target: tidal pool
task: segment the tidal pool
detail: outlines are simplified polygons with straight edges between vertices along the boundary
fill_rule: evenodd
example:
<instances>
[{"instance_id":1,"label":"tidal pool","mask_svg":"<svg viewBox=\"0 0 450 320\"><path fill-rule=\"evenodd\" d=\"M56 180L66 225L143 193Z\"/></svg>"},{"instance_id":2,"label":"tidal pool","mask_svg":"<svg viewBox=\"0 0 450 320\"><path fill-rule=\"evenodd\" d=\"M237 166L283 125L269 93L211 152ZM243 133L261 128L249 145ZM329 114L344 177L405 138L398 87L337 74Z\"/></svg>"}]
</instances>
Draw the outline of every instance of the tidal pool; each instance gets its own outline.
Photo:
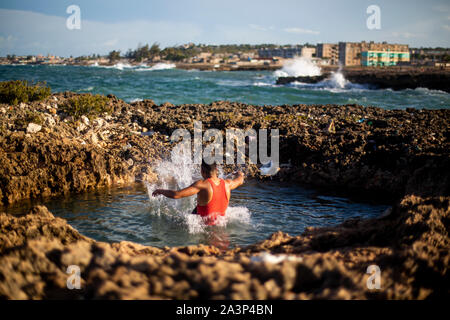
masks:
<instances>
[{"instance_id":1,"label":"tidal pool","mask_svg":"<svg viewBox=\"0 0 450 320\"><path fill-rule=\"evenodd\" d=\"M307 226L326 226L338 224L349 218L360 217L369 218L381 215L388 206L356 202L342 197L327 195L295 185L272 181L266 182L248 181L241 187L233 191L227 216L218 226L205 226L198 217L190 214L195 204L195 199L187 199L177 200L149 197L150 188L138 183L135 187L103 189L88 193L57 198L43 202L54 215L65 219L82 234L100 241L113 242L125 240L158 247L171 246L180 246L203 243L215 245L222 248L229 248L248 245L267 238L271 234L279 230L294 235L300 235ZM18 207L8 211L19 211Z\"/></svg>"}]
</instances>

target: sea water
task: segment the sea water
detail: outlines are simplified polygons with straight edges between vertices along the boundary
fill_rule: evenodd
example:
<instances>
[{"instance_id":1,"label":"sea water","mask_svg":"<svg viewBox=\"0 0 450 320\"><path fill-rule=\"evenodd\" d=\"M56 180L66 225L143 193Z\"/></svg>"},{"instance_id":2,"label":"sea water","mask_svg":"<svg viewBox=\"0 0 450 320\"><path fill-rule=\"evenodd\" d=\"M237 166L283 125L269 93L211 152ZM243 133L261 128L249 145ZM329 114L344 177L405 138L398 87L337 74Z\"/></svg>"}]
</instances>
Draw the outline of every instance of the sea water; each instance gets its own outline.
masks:
<instances>
[{"instance_id":1,"label":"sea water","mask_svg":"<svg viewBox=\"0 0 450 320\"><path fill-rule=\"evenodd\" d=\"M265 239L272 233L280 230L298 236L307 226L325 226L338 224L349 218L361 217L366 218L379 216L388 206L356 202L348 199L303 188L297 185L272 181L261 183L251 180L232 192L230 204L225 217L221 218L217 226L206 226L199 216L190 214L196 203L195 197L175 200L150 195L157 188L169 188L180 189L188 186L201 177L199 167L189 162L182 154L161 162L154 168L159 178L156 183L118 189L104 189L89 193L42 201L55 215L64 218L83 234L97 240L110 242L126 240L153 246L179 246L202 243L215 245L224 248L247 245ZM179 70L170 64L160 64L155 66L118 64L110 67L94 66L0 66L0 81L18 79L33 81L46 81L52 88L53 92L67 91L107 94L113 94L129 102L152 98L158 104L168 101L174 104L195 103L208 103L218 100L236 101L259 105L303 104L351 104L372 105L388 109L409 107L437 109L450 107L450 93L420 88L413 90L394 91L390 90L372 90L364 86L347 81L340 72L336 72L328 79L316 84L293 83L286 86L274 85L278 75L318 75L320 71L304 61L297 61L277 72L261 71L254 72L234 71L230 72L214 71ZM7 209L12 212L24 212L27 208L19 206Z\"/></svg>"},{"instance_id":2,"label":"sea water","mask_svg":"<svg viewBox=\"0 0 450 320\"><path fill-rule=\"evenodd\" d=\"M200 216L191 214L196 205L196 196L174 200L161 196L153 197L152 192L158 188L180 189L188 186L201 177L199 165L192 164L182 152L174 155L171 159L159 162L154 168L159 178L153 183L141 184L125 188L101 189L89 193L67 196L39 202L47 206L54 215L64 218L81 233L100 241L112 242L121 241L131 241L146 245L161 247L168 246L182 246L202 243L216 246L224 249L252 244L265 239L274 232L281 231L294 235L299 235L309 226L328 226L338 224L349 218L367 218L380 217L389 205L364 203L307 189L295 184L272 181L262 183L257 181L246 181L244 185L232 191L230 204L224 217L220 217L216 226L207 226ZM12 214L25 212L35 203L8 208ZM224 176L220 169L219 176Z\"/></svg>"},{"instance_id":3,"label":"sea water","mask_svg":"<svg viewBox=\"0 0 450 320\"><path fill-rule=\"evenodd\" d=\"M434 109L450 107L450 94L440 91L422 88L397 91L389 90L371 90L366 86L349 82L343 77L342 73L336 73L329 79L317 84L293 83L289 85L275 85L278 75L317 75L321 73L320 68L302 60L294 62L277 71L215 71L179 70L172 64L158 64L154 66L140 65L135 66L119 63L113 66L56 66L32 65L0 66L0 81L18 79L33 81L46 81L54 92L69 91L84 93L114 94L128 102L151 99L158 104L169 102L174 104L197 103L208 103L219 100L235 101L258 105L306 104L358 104L366 106L376 106L389 109L398 108L425 108Z\"/></svg>"}]
</instances>

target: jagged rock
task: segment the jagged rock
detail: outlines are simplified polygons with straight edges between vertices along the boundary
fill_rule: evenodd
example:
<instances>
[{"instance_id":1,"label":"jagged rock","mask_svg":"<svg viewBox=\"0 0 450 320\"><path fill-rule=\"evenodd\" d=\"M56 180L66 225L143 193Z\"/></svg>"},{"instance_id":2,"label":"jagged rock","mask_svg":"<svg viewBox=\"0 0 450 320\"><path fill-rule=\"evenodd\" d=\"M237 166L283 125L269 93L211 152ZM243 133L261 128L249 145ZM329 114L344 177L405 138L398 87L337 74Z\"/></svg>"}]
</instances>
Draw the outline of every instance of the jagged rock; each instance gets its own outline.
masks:
<instances>
[{"instance_id":1,"label":"jagged rock","mask_svg":"<svg viewBox=\"0 0 450 320\"><path fill-rule=\"evenodd\" d=\"M447 70L431 71L423 72L419 70L414 72L400 72L394 73L389 70L377 70L347 70L343 72L345 79L354 83L363 84L367 84L378 89L385 89L389 88L394 90L415 89L419 87L450 92L450 72ZM330 73L317 76L285 77L278 78L276 84L288 84L296 81L304 83L317 83L329 79L332 75Z\"/></svg>"},{"instance_id":2,"label":"jagged rock","mask_svg":"<svg viewBox=\"0 0 450 320\"><path fill-rule=\"evenodd\" d=\"M81 121L87 128L90 124L89 118L83 115L82 117L81 115Z\"/></svg>"},{"instance_id":3,"label":"jagged rock","mask_svg":"<svg viewBox=\"0 0 450 320\"><path fill-rule=\"evenodd\" d=\"M426 198L407 196L394 207L390 215L382 218L347 222L339 226L323 228L310 228L301 236L291 236L280 232L274 234L268 239L252 246L225 251L203 245L162 249L145 246L125 241L111 244L98 242L82 236L62 219L56 218L44 207L35 207L26 215L18 217L0 212L0 278L0 297L12 299L42 299L55 298L90 299L94 298L111 299L199 299L370 299L374 298L405 299L439 298L448 295L448 265L450 257L448 227L450 215L450 197L434 197ZM79 266L81 274L81 290L67 290L68 266ZM369 265L378 265L381 269L381 289L373 290L366 285L370 275L366 272ZM255 255L270 256L268 260L252 259Z\"/></svg>"},{"instance_id":4,"label":"jagged rock","mask_svg":"<svg viewBox=\"0 0 450 320\"><path fill-rule=\"evenodd\" d=\"M44 116L44 121L45 125L51 128L52 128L56 125L56 121L53 117L53 116L46 114Z\"/></svg>"},{"instance_id":5,"label":"jagged rock","mask_svg":"<svg viewBox=\"0 0 450 320\"><path fill-rule=\"evenodd\" d=\"M253 106L240 103L220 101L205 105L156 105L149 100L128 104L111 96L112 113L107 122L100 118L93 120L89 132L77 132L72 119L57 122L46 134L30 134L17 127L17 133L0 129L0 200L7 205L23 199L52 196L72 192L82 192L115 183L128 183L137 179L156 179L154 173L148 173L148 159L156 160L168 156L171 146L168 136L176 129L185 128L193 132L193 124L188 119L202 120L204 128L278 128L280 133L280 159L287 163L274 178L331 188L347 194L362 194L389 199L399 199L388 214L379 219L347 221L340 226L325 228L309 228L301 235L290 235L280 232L259 243L246 247L227 250L202 245L177 248L155 248L127 242L109 244L97 242L81 235L62 219L56 218L44 207L35 207L27 215L16 216L0 212L0 298L19 299L69 298L78 299L106 298L235 299L330 299L378 298L401 299L439 298L448 295L449 231L449 110L391 110L353 105L339 106ZM382 271L382 289L376 292L367 288L367 267L372 264L379 265ZM82 291L66 290L67 270L68 265L80 265ZM0 117L0 128L14 128L14 122L24 117L27 110L8 108L8 117ZM251 258L264 252L293 259L272 259L281 262L257 261ZM127 127L131 124L151 130L152 135L132 135ZM50 117L44 104L31 103L27 108ZM66 92L52 96L62 104L76 94ZM250 177L261 179L257 165L250 165L246 174ZM330 134L325 130L330 121L335 124L336 133ZM224 166L226 172L235 168Z\"/></svg>"},{"instance_id":6,"label":"jagged rock","mask_svg":"<svg viewBox=\"0 0 450 320\"><path fill-rule=\"evenodd\" d=\"M42 126L38 124L33 123L29 123L26 129L27 133L31 133L31 134L39 132L42 128Z\"/></svg>"}]
</instances>

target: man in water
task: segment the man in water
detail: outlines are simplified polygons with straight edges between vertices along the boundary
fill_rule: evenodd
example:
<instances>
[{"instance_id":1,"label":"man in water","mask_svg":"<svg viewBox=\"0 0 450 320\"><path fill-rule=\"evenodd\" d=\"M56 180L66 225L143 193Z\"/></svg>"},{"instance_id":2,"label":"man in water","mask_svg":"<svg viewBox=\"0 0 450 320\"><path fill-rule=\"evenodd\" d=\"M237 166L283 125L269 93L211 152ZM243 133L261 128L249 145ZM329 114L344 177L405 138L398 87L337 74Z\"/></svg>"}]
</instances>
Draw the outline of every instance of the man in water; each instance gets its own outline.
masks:
<instances>
[{"instance_id":1,"label":"man in water","mask_svg":"<svg viewBox=\"0 0 450 320\"><path fill-rule=\"evenodd\" d=\"M162 195L169 198L178 199L191 196L197 194L197 206L192 213L197 214L203 217L208 225L214 225L218 216L224 216L229 203L231 190L235 189L244 183L244 175L242 172L238 172L237 177L233 179L221 179L217 177L218 172L216 163L210 165L203 161L202 160L201 170L201 174L204 180L198 180L190 186L178 191L172 190L158 189L153 192L152 196Z\"/></svg>"}]
</instances>

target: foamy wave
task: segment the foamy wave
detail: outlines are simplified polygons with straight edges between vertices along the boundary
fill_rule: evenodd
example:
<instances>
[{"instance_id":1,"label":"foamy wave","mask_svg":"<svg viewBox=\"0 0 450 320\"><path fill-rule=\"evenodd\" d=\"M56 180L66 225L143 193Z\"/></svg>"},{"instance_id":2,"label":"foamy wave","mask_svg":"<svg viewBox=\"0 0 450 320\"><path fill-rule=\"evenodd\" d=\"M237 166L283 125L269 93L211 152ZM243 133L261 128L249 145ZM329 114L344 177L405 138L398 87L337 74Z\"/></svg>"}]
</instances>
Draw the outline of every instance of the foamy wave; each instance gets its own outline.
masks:
<instances>
[{"instance_id":1,"label":"foamy wave","mask_svg":"<svg viewBox=\"0 0 450 320\"><path fill-rule=\"evenodd\" d=\"M405 89L408 90L413 90L417 92L433 95L440 94L446 94L444 95L450 94L446 92L441 90L425 88L423 87L419 87L415 89Z\"/></svg>"},{"instance_id":2,"label":"foamy wave","mask_svg":"<svg viewBox=\"0 0 450 320\"><path fill-rule=\"evenodd\" d=\"M136 71L152 71L165 70L177 68L175 64L159 63L151 67L149 67L146 65L142 65L137 68L133 69Z\"/></svg>"},{"instance_id":3,"label":"foamy wave","mask_svg":"<svg viewBox=\"0 0 450 320\"><path fill-rule=\"evenodd\" d=\"M124 63L118 63L110 67L118 70L130 69L135 68L132 65Z\"/></svg>"},{"instance_id":4,"label":"foamy wave","mask_svg":"<svg viewBox=\"0 0 450 320\"><path fill-rule=\"evenodd\" d=\"M176 65L174 64L160 63L158 63L148 69L153 71L156 70L161 70L172 69L176 68Z\"/></svg>"},{"instance_id":5,"label":"foamy wave","mask_svg":"<svg viewBox=\"0 0 450 320\"><path fill-rule=\"evenodd\" d=\"M96 63L90 65L90 67L95 67L109 69L116 69L118 70L131 69L135 67L129 64L123 63L118 63L114 65L110 66L106 65L99 65L96 61Z\"/></svg>"},{"instance_id":6,"label":"foamy wave","mask_svg":"<svg viewBox=\"0 0 450 320\"><path fill-rule=\"evenodd\" d=\"M272 83L262 82L258 81L253 83L253 86L262 87L276 87L278 86Z\"/></svg>"},{"instance_id":7,"label":"foamy wave","mask_svg":"<svg viewBox=\"0 0 450 320\"><path fill-rule=\"evenodd\" d=\"M123 70L144 71L150 71L163 70L176 68L175 64L162 63L158 63L151 67L145 64L136 65L132 65L127 63L122 63L120 62L110 66L99 65L97 62L89 66L92 67L97 67L110 69Z\"/></svg>"},{"instance_id":8,"label":"foamy wave","mask_svg":"<svg viewBox=\"0 0 450 320\"><path fill-rule=\"evenodd\" d=\"M324 80L317 83L307 83L296 81L292 82L291 85L300 89L322 90L334 93L339 93L351 91L356 92L368 90L370 89L368 85L359 84L353 83L347 80L344 76L340 70L332 73L329 78Z\"/></svg>"},{"instance_id":9,"label":"foamy wave","mask_svg":"<svg viewBox=\"0 0 450 320\"><path fill-rule=\"evenodd\" d=\"M274 72L274 76L279 77L288 77L311 76L317 76L321 75L321 68L315 64L309 59L301 57L299 58L295 58L286 62L283 66L281 70L277 70Z\"/></svg>"},{"instance_id":10,"label":"foamy wave","mask_svg":"<svg viewBox=\"0 0 450 320\"><path fill-rule=\"evenodd\" d=\"M91 91L95 88L93 86L90 86L86 88L82 88L74 91L77 92Z\"/></svg>"},{"instance_id":11,"label":"foamy wave","mask_svg":"<svg viewBox=\"0 0 450 320\"><path fill-rule=\"evenodd\" d=\"M218 85L232 87L242 87L247 86L250 84L246 81L240 80L220 80L216 82Z\"/></svg>"}]
</instances>

